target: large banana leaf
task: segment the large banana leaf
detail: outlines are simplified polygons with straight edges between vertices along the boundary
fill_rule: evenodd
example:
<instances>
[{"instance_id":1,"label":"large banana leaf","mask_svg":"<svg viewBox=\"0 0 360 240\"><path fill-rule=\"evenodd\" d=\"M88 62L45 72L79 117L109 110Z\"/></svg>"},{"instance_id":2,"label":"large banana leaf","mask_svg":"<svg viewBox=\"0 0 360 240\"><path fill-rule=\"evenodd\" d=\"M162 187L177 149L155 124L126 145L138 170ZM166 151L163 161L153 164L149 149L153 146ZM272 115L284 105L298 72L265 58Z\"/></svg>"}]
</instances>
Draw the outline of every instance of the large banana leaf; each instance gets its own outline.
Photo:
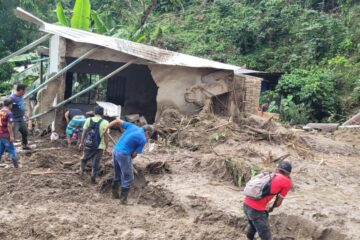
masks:
<instances>
[{"instance_id":1,"label":"large banana leaf","mask_svg":"<svg viewBox=\"0 0 360 240\"><path fill-rule=\"evenodd\" d=\"M63 7L62 7L61 3L58 3L56 6L56 12L58 20L59 23L64 26L69 26L68 20L67 19L64 13Z\"/></svg>"},{"instance_id":2,"label":"large banana leaf","mask_svg":"<svg viewBox=\"0 0 360 240\"><path fill-rule=\"evenodd\" d=\"M103 34L104 34L109 31L108 30L104 23L97 13L94 11L92 11L91 14L91 19L93 20L95 27L94 29L96 33Z\"/></svg>"},{"instance_id":3,"label":"large banana leaf","mask_svg":"<svg viewBox=\"0 0 360 240\"><path fill-rule=\"evenodd\" d=\"M89 30L90 26L90 17L91 9L90 0L76 0L75 6L74 7L74 11L73 15L71 19L71 27L74 28L85 30Z\"/></svg>"}]
</instances>

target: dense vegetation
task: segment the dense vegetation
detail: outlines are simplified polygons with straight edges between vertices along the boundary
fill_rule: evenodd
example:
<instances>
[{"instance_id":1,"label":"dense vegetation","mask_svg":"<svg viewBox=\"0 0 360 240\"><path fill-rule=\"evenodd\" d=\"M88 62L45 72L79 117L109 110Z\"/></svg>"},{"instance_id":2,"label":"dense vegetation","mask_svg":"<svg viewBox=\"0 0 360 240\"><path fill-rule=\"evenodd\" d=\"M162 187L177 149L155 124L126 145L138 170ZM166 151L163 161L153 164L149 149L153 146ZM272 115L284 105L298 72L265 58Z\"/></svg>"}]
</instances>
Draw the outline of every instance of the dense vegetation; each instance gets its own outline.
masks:
<instances>
[{"instance_id":1,"label":"dense vegetation","mask_svg":"<svg viewBox=\"0 0 360 240\"><path fill-rule=\"evenodd\" d=\"M360 95L360 2L353 0L193 0L125 0L121 1L107 0L91 0L91 8L107 30L102 33L134 40L176 51L182 52L263 71L275 72L284 74L275 90L266 93L262 100L272 101L270 109L281 113L282 119L294 123L303 123L309 121L338 121L359 105ZM64 14L70 18L75 0L48 1L16 0L16 1L0 1L0 29L1 33L0 50L0 58L33 40L39 34L28 24L18 20L12 14L12 9L16 6L20 6L50 22L56 22L56 4L60 2L64 9ZM11 69L11 65L2 65L0 71L0 80L5 82ZM97 31L99 24L93 24L90 30ZM8 88L8 85L0 84L0 90Z\"/></svg>"}]
</instances>

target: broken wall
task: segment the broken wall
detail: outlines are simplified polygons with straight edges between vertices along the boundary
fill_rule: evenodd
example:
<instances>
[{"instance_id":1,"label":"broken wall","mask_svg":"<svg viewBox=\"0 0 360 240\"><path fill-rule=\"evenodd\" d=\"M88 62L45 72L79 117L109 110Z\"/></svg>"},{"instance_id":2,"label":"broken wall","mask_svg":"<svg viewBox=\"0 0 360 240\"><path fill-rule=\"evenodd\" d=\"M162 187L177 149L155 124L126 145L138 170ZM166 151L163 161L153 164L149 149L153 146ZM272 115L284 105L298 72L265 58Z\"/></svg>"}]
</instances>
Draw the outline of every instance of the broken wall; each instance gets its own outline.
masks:
<instances>
[{"instance_id":1,"label":"broken wall","mask_svg":"<svg viewBox=\"0 0 360 240\"><path fill-rule=\"evenodd\" d=\"M54 100L58 103L64 100L65 84L65 79L64 75L63 75L48 84L37 93L38 102L34 109L34 113L38 114L46 111L53 107ZM65 60L66 40L57 36L52 36L50 39L50 47L49 51L50 55L49 76L52 76L66 65ZM57 109L56 112L53 111L46 114L37 120L37 127L41 129L47 128L55 120L55 128L63 128L63 121L56 121L56 116L59 115L63 116L63 112L62 109Z\"/></svg>"},{"instance_id":2,"label":"broken wall","mask_svg":"<svg viewBox=\"0 0 360 240\"><path fill-rule=\"evenodd\" d=\"M153 65L149 65L150 70L154 80L159 88L157 98L158 111L157 115L159 115L165 108L172 107L177 109L182 112L186 114L199 112L201 109L193 103L190 103L185 100L185 95L188 89L193 86L201 83L201 79L203 75L208 74L210 70L194 68L175 66Z\"/></svg>"}]
</instances>

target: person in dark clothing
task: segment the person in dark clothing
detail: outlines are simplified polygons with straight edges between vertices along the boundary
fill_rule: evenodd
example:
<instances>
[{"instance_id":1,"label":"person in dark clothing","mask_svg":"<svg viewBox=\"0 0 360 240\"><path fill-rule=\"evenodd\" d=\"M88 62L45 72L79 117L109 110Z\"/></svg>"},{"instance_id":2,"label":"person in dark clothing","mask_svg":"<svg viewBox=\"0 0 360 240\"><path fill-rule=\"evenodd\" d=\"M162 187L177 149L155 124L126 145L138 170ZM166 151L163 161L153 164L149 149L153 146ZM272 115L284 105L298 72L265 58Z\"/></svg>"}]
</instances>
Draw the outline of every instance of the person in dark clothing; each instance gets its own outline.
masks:
<instances>
[{"instance_id":1,"label":"person in dark clothing","mask_svg":"<svg viewBox=\"0 0 360 240\"><path fill-rule=\"evenodd\" d=\"M18 168L18 165L16 155L16 151L15 147L13 143L14 142L13 125L13 115L11 111L11 110L13 103L11 99L5 99L3 103L3 107L0 111L0 163L5 150L8 152L9 156L12 161L15 168Z\"/></svg>"},{"instance_id":2,"label":"person in dark clothing","mask_svg":"<svg viewBox=\"0 0 360 240\"><path fill-rule=\"evenodd\" d=\"M64 117L65 117L67 123L69 123L75 115L76 116L84 115L84 113L79 109L73 108L68 109L65 113Z\"/></svg>"},{"instance_id":3,"label":"person in dark clothing","mask_svg":"<svg viewBox=\"0 0 360 240\"><path fill-rule=\"evenodd\" d=\"M25 93L27 87L23 84L18 84L16 87L16 92L8 97L8 98L12 100L13 104L12 110L13 116L14 125L13 132L14 130L14 135L18 132L20 132L22 136L22 148L25 150L29 150L28 143L28 138L27 140L28 135L27 124L26 126L25 120L26 114L25 116L26 107L25 102L23 97Z\"/></svg>"},{"instance_id":4,"label":"person in dark clothing","mask_svg":"<svg viewBox=\"0 0 360 240\"><path fill-rule=\"evenodd\" d=\"M247 240L253 240L256 233L257 232L261 240L272 240L270 226L268 218L270 212L276 207L280 207L285 197L291 188L292 183L290 178L290 174L292 169L291 162L283 160L278 165L275 171L275 175L271 181L270 188L270 194L258 200L255 200L250 197L246 196L244 200L244 212L249 224L247 232ZM276 197L275 201L273 205L270 209L267 206L268 204L275 195Z\"/></svg>"}]
</instances>

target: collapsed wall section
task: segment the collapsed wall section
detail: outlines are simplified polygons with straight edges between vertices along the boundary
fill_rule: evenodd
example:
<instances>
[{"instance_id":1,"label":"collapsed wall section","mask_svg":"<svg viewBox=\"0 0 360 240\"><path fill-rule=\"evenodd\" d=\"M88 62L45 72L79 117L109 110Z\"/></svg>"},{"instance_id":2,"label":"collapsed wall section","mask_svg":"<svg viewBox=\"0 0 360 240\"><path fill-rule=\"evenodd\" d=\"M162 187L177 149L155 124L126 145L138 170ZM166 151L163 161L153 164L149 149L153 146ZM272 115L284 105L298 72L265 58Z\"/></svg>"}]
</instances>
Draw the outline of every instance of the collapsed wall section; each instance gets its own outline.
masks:
<instances>
[{"instance_id":1,"label":"collapsed wall section","mask_svg":"<svg viewBox=\"0 0 360 240\"><path fill-rule=\"evenodd\" d=\"M153 65L149 65L151 72L152 77L159 88L157 98L157 117L165 109L171 107L175 108L179 110L184 113L196 113L201 110L199 107L192 103L187 102L184 97L188 89L193 86L201 83L201 77L208 72L202 69L174 66Z\"/></svg>"},{"instance_id":2,"label":"collapsed wall section","mask_svg":"<svg viewBox=\"0 0 360 240\"><path fill-rule=\"evenodd\" d=\"M42 89L37 93L37 98L38 102L34 109L34 114L38 114L46 111L52 108L54 103L58 103L64 100L65 86L65 76L63 75L48 84ZM58 71L66 66L65 59L66 44L66 40L58 36L55 35L50 38L50 47L49 52L50 56L49 73L49 77L55 75ZM63 121L55 121L60 119L56 118L56 116L63 115L62 109L57 109L56 112L50 112L46 114L37 120L37 128L44 129L48 127L54 120L55 128L63 128Z\"/></svg>"}]
</instances>

